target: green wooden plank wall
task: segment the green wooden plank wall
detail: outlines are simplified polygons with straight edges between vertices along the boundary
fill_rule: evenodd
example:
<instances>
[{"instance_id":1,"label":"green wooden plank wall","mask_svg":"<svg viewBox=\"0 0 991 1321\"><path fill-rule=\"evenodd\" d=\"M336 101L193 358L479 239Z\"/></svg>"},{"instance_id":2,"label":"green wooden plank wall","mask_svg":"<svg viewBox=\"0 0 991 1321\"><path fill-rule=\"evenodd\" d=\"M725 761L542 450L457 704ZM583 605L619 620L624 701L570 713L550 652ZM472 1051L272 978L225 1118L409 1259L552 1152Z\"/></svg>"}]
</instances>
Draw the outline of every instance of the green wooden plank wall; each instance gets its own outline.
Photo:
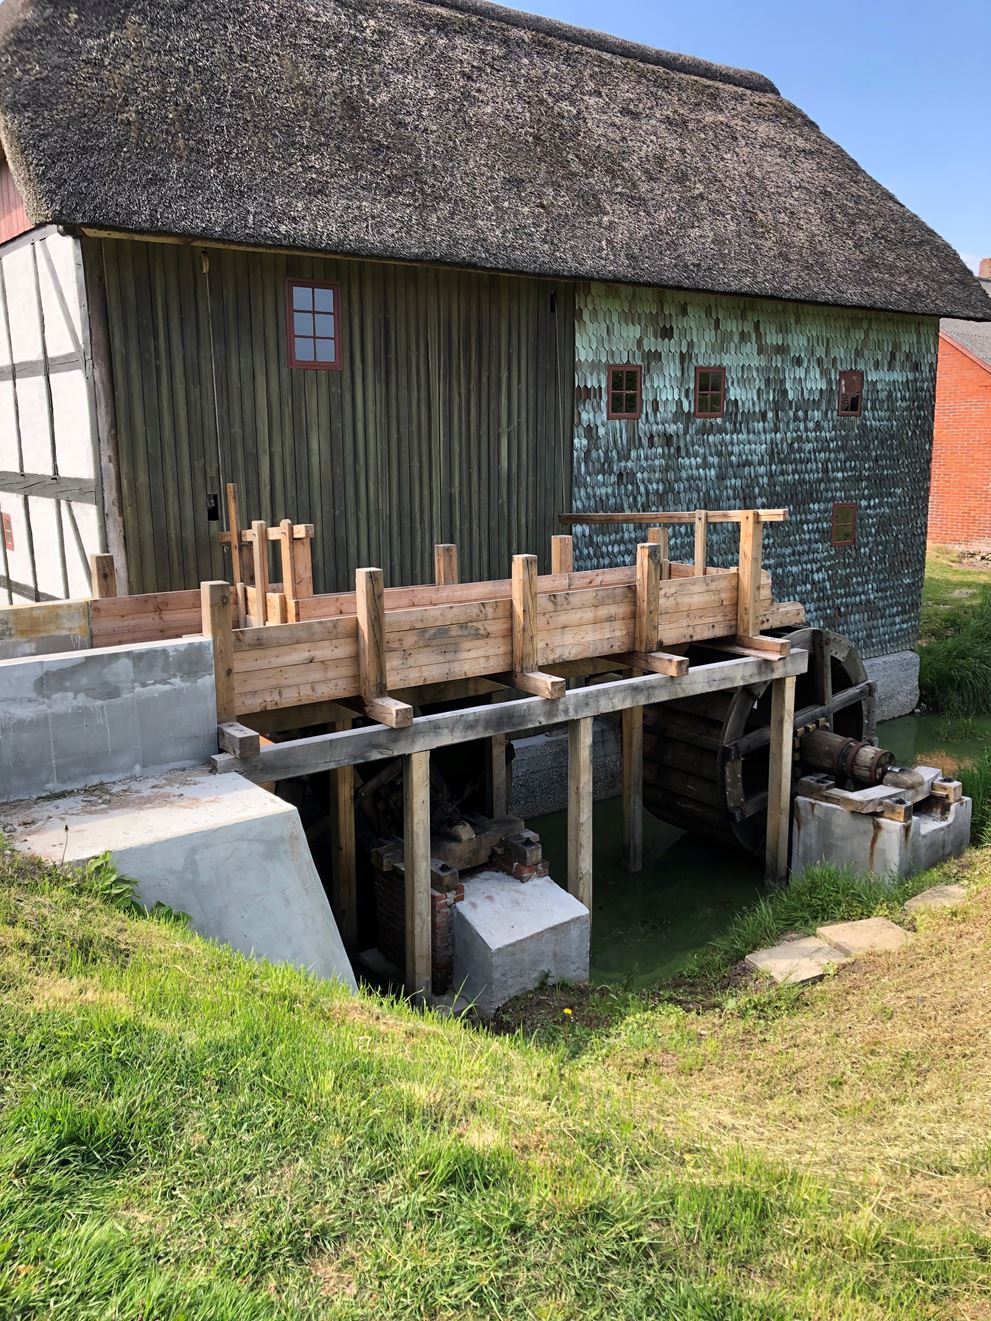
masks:
<instances>
[{"instance_id":1,"label":"green wooden plank wall","mask_svg":"<svg viewBox=\"0 0 991 1321\"><path fill-rule=\"evenodd\" d=\"M419 267L202 249L124 240L87 241L87 262L102 262L106 281L126 539L132 591L179 589L225 572L205 500L229 479L239 483L243 519L288 517L316 525L315 574L317 591L349 588L356 566L379 565L389 585L432 580L432 544L449 540L459 544L462 579L508 575L511 553L531 550L545 567L557 514L570 506L574 383L574 289L569 283ZM286 343L285 282L288 277L338 282L344 327L342 372L290 370Z\"/></svg>"}]
</instances>

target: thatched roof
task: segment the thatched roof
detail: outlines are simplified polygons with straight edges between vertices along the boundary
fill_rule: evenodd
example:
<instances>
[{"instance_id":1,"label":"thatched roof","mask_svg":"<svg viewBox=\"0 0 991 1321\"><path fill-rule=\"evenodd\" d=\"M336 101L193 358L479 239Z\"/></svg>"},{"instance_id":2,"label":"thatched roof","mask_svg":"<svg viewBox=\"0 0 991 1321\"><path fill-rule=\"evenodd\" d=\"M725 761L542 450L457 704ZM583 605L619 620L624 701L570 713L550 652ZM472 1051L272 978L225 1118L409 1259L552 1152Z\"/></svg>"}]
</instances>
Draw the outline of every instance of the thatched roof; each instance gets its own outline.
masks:
<instances>
[{"instance_id":1,"label":"thatched roof","mask_svg":"<svg viewBox=\"0 0 991 1321\"><path fill-rule=\"evenodd\" d=\"M656 51L473 0L77 0L7 0L0 8L0 139L33 220L75 226L783 298L970 318L988 316L988 301L954 252L760 76Z\"/></svg>"}]
</instances>

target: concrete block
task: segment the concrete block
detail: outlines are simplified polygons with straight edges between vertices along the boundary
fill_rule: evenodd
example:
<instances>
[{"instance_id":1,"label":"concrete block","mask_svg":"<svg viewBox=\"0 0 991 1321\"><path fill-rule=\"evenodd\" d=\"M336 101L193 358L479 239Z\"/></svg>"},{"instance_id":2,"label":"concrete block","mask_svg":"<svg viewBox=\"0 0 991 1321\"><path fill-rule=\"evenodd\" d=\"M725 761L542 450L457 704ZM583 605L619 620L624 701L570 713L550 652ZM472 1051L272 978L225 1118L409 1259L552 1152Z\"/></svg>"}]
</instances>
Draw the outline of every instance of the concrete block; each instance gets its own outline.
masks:
<instances>
[{"instance_id":1,"label":"concrete block","mask_svg":"<svg viewBox=\"0 0 991 1321\"><path fill-rule=\"evenodd\" d=\"M502 872L484 871L464 880L465 898L454 908L455 936L453 987L465 998L474 1002L479 1013L487 1016L512 997L533 989L545 982L585 982L589 974L590 916L586 907L547 877L535 878L524 884Z\"/></svg>"},{"instance_id":2,"label":"concrete block","mask_svg":"<svg viewBox=\"0 0 991 1321\"><path fill-rule=\"evenodd\" d=\"M828 924L816 929L818 938L840 952L851 957L867 953L888 952L900 949L911 940L911 935L903 928L885 918L875 917L856 921Z\"/></svg>"},{"instance_id":3,"label":"concrete block","mask_svg":"<svg viewBox=\"0 0 991 1321\"><path fill-rule=\"evenodd\" d=\"M90 626L89 601L85 599L10 606L0 610L0 658L8 659L85 649L90 646Z\"/></svg>"},{"instance_id":4,"label":"concrete block","mask_svg":"<svg viewBox=\"0 0 991 1321\"><path fill-rule=\"evenodd\" d=\"M511 812L525 819L563 810L567 802L567 730L562 727L513 741ZM596 802L617 796L622 791L622 755L620 726L618 721L600 717L593 724L593 794Z\"/></svg>"},{"instance_id":5,"label":"concrete block","mask_svg":"<svg viewBox=\"0 0 991 1321\"><path fill-rule=\"evenodd\" d=\"M44 668L41 659L0 660L0 797L15 798L48 793L56 783L48 721L48 711L44 695Z\"/></svg>"},{"instance_id":6,"label":"concrete block","mask_svg":"<svg viewBox=\"0 0 991 1321\"><path fill-rule=\"evenodd\" d=\"M188 914L195 930L252 956L292 964L326 978L335 977L354 990L354 977L295 808L237 775L218 777L197 769L128 780L50 799L9 804L0 809L0 823L17 849L77 865L108 850L121 873L135 880L138 899L149 908L158 902Z\"/></svg>"},{"instance_id":7,"label":"concrete block","mask_svg":"<svg viewBox=\"0 0 991 1321\"><path fill-rule=\"evenodd\" d=\"M876 717L878 721L888 720L911 713L919 704L919 655L913 651L901 651L866 659L864 663L868 678L877 685Z\"/></svg>"},{"instance_id":8,"label":"concrete block","mask_svg":"<svg viewBox=\"0 0 991 1321\"><path fill-rule=\"evenodd\" d=\"M157 768L205 762L216 750L216 693L213 670L212 644L208 638L193 638L171 642L138 644L131 649L134 675L134 688L142 766Z\"/></svg>"},{"instance_id":9,"label":"concrete block","mask_svg":"<svg viewBox=\"0 0 991 1321\"><path fill-rule=\"evenodd\" d=\"M929 909L949 909L957 907L965 901L968 893L966 887L960 884L945 884L932 887L907 900L904 906L907 913L915 913Z\"/></svg>"},{"instance_id":10,"label":"concrete block","mask_svg":"<svg viewBox=\"0 0 991 1321\"><path fill-rule=\"evenodd\" d=\"M43 689L47 707L56 786L74 786L100 779L115 779L136 774L142 768L134 688L132 657L128 649L99 650L44 658Z\"/></svg>"},{"instance_id":11,"label":"concrete block","mask_svg":"<svg viewBox=\"0 0 991 1321\"><path fill-rule=\"evenodd\" d=\"M779 984L795 985L820 979L829 968L849 961L849 957L827 943L814 937L802 937L791 939L747 955L744 961L751 967L769 975Z\"/></svg>"},{"instance_id":12,"label":"concrete block","mask_svg":"<svg viewBox=\"0 0 991 1321\"><path fill-rule=\"evenodd\" d=\"M851 868L858 872L896 877L911 875L964 852L969 845L972 805L969 797L949 805L946 814L917 807L910 821L903 823L873 815L850 812L839 806L799 795L794 799L791 862L793 874L821 861Z\"/></svg>"}]
</instances>

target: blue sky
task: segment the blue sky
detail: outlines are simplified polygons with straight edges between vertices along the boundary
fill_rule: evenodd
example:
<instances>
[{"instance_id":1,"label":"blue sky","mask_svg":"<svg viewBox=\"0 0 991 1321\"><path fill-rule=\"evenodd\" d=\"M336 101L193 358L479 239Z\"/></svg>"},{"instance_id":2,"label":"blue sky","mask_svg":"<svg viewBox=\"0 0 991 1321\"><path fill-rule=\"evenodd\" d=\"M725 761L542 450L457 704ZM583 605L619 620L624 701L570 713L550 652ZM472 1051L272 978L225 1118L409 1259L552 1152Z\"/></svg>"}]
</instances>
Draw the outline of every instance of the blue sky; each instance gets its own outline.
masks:
<instances>
[{"instance_id":1,"label":"blue sky","mask_svg":"<svg viewBox=\"0 0 991 1321\"><path fill-rule=\"evenodd\" d=\"M761 71L894 194L948 240L972 266L991 249L991 0L837 0L829 4L799 0L694 0L527 0L514 6L665 48Z\"/></svg>"}]
</instances>

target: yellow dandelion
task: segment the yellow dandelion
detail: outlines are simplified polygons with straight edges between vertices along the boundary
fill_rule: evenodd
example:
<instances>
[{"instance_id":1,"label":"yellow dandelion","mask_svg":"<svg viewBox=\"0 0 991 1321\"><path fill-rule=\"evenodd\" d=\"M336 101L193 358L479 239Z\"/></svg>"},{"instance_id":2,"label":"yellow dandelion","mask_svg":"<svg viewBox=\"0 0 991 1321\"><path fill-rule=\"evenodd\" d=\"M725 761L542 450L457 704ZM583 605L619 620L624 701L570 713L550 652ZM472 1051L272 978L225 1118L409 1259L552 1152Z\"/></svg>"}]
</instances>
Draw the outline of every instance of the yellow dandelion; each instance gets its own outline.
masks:
<instances>
[{"instance_id":1,"label":"yellow dandelion","mask_svg":"<svg viewBox=\"0 0 991 1321\"><path fill-rule=\"evenodd\" d=\"M563 1014L567 1016L571 1016L573 1012L571 1008L563 1008Z\"/></svg>"}]
</instances>

